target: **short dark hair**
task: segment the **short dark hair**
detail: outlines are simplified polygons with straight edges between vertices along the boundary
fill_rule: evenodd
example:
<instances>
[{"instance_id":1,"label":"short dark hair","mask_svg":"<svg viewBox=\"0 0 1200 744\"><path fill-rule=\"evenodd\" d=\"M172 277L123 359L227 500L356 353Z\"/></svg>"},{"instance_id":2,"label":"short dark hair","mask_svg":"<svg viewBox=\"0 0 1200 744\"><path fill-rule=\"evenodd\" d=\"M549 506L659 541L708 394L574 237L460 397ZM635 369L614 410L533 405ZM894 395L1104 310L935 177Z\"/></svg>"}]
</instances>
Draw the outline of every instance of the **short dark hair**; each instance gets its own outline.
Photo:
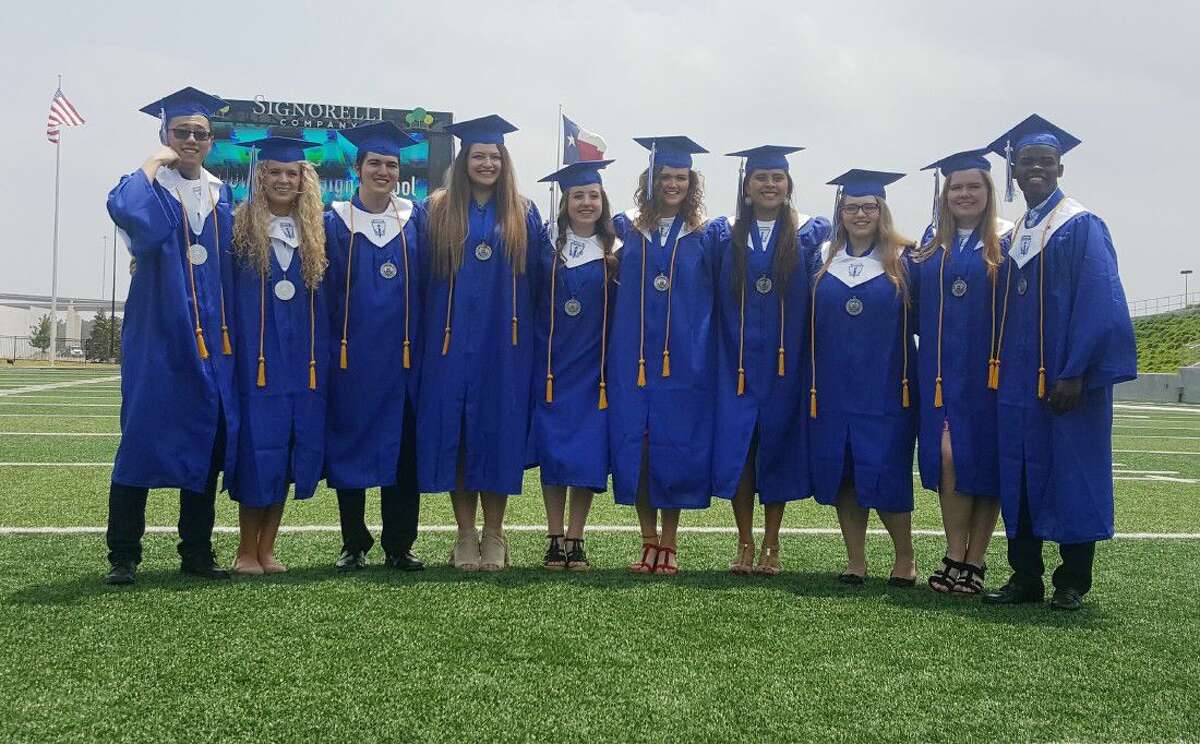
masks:
<instances>
[{"instance_id":1,"label":"short dark hair","mask_svg":"<svg viewBox=\"0 0 1200 744\"><path fill-rule=\"evenodd\" d=\"M357 153L355 163L355 168L360 169L367 156L371 154L383 157L390 157L379 153L375 153L364 148L360 148ZM400 159L396 157L398 163Z\"/></svg>"}]
</instances>

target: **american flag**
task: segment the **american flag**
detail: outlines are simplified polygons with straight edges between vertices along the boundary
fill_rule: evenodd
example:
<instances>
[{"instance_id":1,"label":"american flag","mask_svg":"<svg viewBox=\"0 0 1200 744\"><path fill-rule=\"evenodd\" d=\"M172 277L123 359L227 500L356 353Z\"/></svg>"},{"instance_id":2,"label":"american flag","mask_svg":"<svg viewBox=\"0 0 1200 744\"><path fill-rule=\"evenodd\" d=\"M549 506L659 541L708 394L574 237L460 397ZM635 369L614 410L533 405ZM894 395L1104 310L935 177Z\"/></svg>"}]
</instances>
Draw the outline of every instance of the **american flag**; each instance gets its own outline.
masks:
<instances>
[{"instance_id":1,"label":"american flag","mask_svg":"<svg viewBox=\"0 0 1200 744\"><path fill-rule=\"evenodd\" d=\"M64 126L70 127L82 125L86 122L73 105L59 88L53 98L49 109L46 132L48 141L57 145L60 141L60 128Z\"/></svg>"}]
</instances>

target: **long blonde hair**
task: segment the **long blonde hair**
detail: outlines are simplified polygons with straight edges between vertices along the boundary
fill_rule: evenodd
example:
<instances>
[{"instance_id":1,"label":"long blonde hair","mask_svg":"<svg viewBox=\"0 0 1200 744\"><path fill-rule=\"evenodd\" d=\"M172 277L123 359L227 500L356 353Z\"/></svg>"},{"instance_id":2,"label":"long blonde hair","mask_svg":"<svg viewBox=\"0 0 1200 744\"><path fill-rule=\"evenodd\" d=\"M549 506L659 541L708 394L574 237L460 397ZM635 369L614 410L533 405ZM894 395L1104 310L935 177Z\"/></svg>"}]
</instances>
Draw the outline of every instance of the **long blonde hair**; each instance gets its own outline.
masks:
<instances>
[{"instance_id":1,"label":"long blonde hair","mask_svg":"<svg viewBox=\"0 0 1200 744\"><path fill-rule=\"evenodd\" d=\"M689 169L689 182L687 195L679 210L679 215L683 217L684 223L689 231L695 231L705 222L704 191L702 178L698 172ZM634 226L649 233L658 228L661 217L657 195L648 194L648 180L649 168L641 173L634 197L634 201L639 213ZM655 166L655 177L657 182L663 166Z\"/></svg>"},{"instance_id":2,"label":"long blonde hair","mask_svg":"<svg viewBox=\"0 0 1200 744\"><path fill-rule=\"evenodd\" d=\"M989 173L980 169L975 169L982 175L987 192L987 204L977 230L983 243L983 254L989 278L994 278L996 272L1003 261L1000 237L997 228L997 206L995 196L995 187ZM939 246L953 246L956 238L957 223L949 207L949 191L952 178L956 174L952 173L945 180L939 198L937 229L929 241L913 253L914 261L923 261L932 256Z\"/></svg>"},{"instance_id":3,"label":"long blonde hair","mask_svg":"<svg viewBox=\"0 0 1200 744\"><path fill-rule=\"evenodd\" d=\"M460 149L450 169L447 186L436 191L431 195L428 212L431 237L434 249L433 266L438 277L447 278L456 273L462 264L464 248L469 229L469 210L472 197L471 184L468 172L468 162L471 146ZM506 147L501 143L498 147L501 158L501 171L493 192L493 200L496 206L496 221L512 269L517 275L525 272L528 238L526 224L529 202L518 192L512 160Z\"/></svg>"},{"instance_id":4,"label":"long blonde hair","mask_svg":"<svg viewBox=\"0 0 1200 744\"><path fill-rule=\"evenodd\" d=\"M893 219L885 199L876 196L880 211L876 227L875 246L885 272L895 287L898 294L906 305L909 301L908 292L907 270L902 259L905 251L912 247L912 242L897 232L894 227ZM848 242L848 234L841 218L841 211L845 196L838 199L834 212L835 224L829 252L814 280L819 280L827 271L836 255L845 249Z\"/></svg>"},{"instance_id":5,"label":"long blonde hair","mask_svg":"<svg viewBox=\"0 0 1200 744\"><path fill-rule=\"evenodd\" d=\"M328 263L325 251L325 238L323 220L323 207L320 184L314 167L307 162L300 162L301 184L292 212L300 234L299 250L303 280L307 288L314 289L320 284ZM267 233L271 217L265 190L266 161L258 161L255 171L252 196L234 209L234 251L241 264L252 268L261 275L269 273L271 244Z\"/></svg>"}]
</instances>

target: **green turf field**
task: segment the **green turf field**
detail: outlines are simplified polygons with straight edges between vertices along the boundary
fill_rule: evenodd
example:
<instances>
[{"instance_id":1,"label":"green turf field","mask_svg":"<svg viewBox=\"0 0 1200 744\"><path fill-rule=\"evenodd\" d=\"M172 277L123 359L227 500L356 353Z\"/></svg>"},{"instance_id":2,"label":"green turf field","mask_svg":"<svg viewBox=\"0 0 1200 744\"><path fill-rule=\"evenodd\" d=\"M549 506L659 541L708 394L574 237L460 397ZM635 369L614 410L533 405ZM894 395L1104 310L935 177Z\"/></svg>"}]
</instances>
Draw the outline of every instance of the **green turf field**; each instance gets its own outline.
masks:
<instances>
[{"instance_id":1,"label":"green turf field","mask_svg":"<svg viewBox=\"0 0 1200 744\"><path fill-rule=\"evenodd\" d=\"M0 629L6 650L0 657L0 741L445 741L682 741L1200 741L1200 601L1200 406L1124 406L1116 409L1115 464L1118 539L1098 547L1095 588L1084 611L1066 616L1041 607L991 608L972 600L883 586L891 562L886 536L870 538L871 583L857 590L834 581L843 561L840 537L824 531L783 536L784 575L768 580L730 577L724 570L735 545L728 532L693 531L682 534L678 579L630 576L623 567L637 552L636 518L604 495L596 500L588 546L595 570L586 575L547 574L539 568L543 540L538 532L512 532L514 568L500 575L459 575L444 567L453 521L445 495L425 497L418 553L436 566L420 575L401 575L378 568L342 577L329 568L339 546L335 503L330 491L289 507L284 524L318 529L280 535L279 557L292 568L286 575L208 584L179 576L174 551L175 494L153 492L147 522L164 530L149 535L137 586L118 590L99 584L105 565L102 533L106 512L107 484L118 439L119 387L112 369L39 370L0 370ZM536 528L543 518L536 478L530 475L525 496L511 500L508 523ZM835 529L833 511L805 502L788 508L786 527ZM727 528L733 523L726 503L684 516L684 527ZM940 529L935 496L920 492L913 524L922 531ZM920 568L927 574L942 554L937 534L917 537ZM991 586L1006 579L1002 539L991 550ZM237 537L224 531L216 539L219 556L230 559ZM219 524L232 528L236 510L219 496Z\"/></svg>"}]
</instances>

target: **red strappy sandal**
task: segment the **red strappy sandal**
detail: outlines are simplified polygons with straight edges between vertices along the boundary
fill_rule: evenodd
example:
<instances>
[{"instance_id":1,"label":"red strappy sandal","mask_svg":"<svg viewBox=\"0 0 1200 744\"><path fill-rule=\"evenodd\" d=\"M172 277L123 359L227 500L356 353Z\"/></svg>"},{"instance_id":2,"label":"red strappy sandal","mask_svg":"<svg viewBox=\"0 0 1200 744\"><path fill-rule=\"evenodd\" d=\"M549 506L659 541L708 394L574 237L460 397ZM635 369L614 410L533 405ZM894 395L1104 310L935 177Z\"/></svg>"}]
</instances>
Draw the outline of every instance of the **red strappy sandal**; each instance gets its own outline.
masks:
<instances>
[{"instance_id":1,"label":"red strappy sandal","mask_svg":"<svg viewBox=\"0 0 1200 744\"><path fill-rule=\"evenodd\" d=\"M654 572L657 561L660 548L657 542L651 543L644 541L642 545L642 551L640 561L630 564L629 568L631 572L642 574L649 574Z\"/></svg>"},{"instance_id":2,"label":"red strappy sandal","mask_svg":"<svg viewBox=\"0 0 1200 744\"><path fill-rule=\"evenodd\" d=\"M660 546L656 558L654 570L655 574L675 577L678 573L677 561L673 564L669 558L675 558L677 554L677 549L673 548Z\"/></svg>"}]
</instances>

